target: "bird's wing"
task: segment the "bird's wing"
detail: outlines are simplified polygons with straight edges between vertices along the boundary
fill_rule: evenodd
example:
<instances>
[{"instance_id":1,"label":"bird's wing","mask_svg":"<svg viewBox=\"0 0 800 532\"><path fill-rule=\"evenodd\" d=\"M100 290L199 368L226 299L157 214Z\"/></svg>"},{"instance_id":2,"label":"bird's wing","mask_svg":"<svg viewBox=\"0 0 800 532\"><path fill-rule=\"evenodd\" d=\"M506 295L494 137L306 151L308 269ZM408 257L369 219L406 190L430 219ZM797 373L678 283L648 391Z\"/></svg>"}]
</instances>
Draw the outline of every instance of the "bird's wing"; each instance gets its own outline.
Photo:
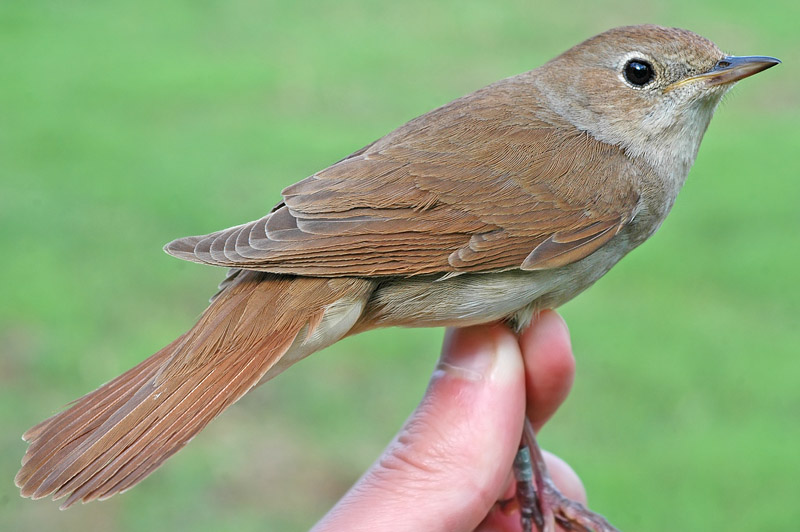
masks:
<instances>
[{"instance_id":1,"label":"bird's wing","mask_svg":"<svg viewBox=\"0 0 800 532\"><path fill-rule=\"evenodd\" d=\"M284 201L262 219L208 235L179 239L165 246L168 253L191 261L238 268L314 276L412 275L436 273L489 271L517 268L532 270L562 266L585 257L610 240L635 214L639 199L636 189L636 169L618 147L600 142L578 129L552 126L516 106L513 98L504 93L481 96L480 92L424 115L349 157L283 190Z\"/></svg>"}]
</instances>

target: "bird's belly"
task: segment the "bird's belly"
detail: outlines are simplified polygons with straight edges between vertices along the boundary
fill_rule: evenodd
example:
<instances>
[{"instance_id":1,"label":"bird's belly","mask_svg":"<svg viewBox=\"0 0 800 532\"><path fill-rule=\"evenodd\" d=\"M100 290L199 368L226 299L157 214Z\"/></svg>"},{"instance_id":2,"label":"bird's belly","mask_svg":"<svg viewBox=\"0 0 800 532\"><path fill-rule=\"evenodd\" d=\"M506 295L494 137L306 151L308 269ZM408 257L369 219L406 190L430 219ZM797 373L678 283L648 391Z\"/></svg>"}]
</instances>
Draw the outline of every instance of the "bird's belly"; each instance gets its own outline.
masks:
<instances>
[{"instance_id":1,"label":"bird's belly","mask_svg":"<svg viewBox=\"0 0 800 532\"><path fill-rule=\"evenodd\" d=\"M556 307L568 301L592 284L610 269L624 254L618 246L610 246L572 264L550 270L530 271L515 270L487 273L467 273L447 278L424 276L387 281L377 287L370 298L359 329L392 326L467 326L509 318L519 327L525 327L537 310Z\"/></svg>"}]
</instances>

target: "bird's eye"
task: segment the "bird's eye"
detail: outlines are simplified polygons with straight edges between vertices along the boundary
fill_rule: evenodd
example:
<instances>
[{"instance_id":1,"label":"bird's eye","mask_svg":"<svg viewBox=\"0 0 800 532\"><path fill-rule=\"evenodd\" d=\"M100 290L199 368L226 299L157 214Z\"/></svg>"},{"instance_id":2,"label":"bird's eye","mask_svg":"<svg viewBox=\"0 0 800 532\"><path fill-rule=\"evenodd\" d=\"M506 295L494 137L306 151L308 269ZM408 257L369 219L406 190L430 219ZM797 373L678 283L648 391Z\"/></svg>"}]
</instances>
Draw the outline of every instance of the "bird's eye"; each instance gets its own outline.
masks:
<instances>
[{"instance_id":1,"label":"bird's eye","mask_svg":"<svg viewBox=\"0 0 800 532\"><path fill-rule=\"evenodd\" d=\"M624 76L628 82L635 86L643 86L653 79L654 73L652 66L646 61L639 59L632 59L624 66Z\"/></svg>"}]
</instances>

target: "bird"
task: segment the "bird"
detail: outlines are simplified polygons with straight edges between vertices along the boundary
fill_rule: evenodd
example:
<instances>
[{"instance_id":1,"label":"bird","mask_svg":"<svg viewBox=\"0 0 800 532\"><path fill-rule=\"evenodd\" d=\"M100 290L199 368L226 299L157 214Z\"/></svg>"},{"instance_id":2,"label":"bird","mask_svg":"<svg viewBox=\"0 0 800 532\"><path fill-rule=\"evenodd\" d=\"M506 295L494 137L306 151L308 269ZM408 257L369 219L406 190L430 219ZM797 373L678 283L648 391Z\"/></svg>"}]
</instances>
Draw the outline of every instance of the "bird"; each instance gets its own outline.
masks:
<instances>
[{"instance_id":1,"label":"bird","mask_svg":"<svg viewBox=\"0 0 800 532\"><path fill-rule=\"evenodd\" d=\"M164 246L168 254L193 262L229 268L228 273L195 325L160 351L23 434L29 445L15 480L23 497L65 499L61 507L108 497L133 487L189 442L209 422L254 387L275 377L293 364L347 336L381 327L460 327L502 320L521 332L541 310L559 307L592 285L629 252L652 235L666 218L697 156L701 140L723 95L738 81L781 63L770 56L729 56L709 40L685 29L641 25L614 28L584 41L536 69L498 81L418 117L332 165L282 190L280 203L259 219L206 235L180 238ZM577 524L603 528L589 518Z\"/></svg>"}]
</instances>

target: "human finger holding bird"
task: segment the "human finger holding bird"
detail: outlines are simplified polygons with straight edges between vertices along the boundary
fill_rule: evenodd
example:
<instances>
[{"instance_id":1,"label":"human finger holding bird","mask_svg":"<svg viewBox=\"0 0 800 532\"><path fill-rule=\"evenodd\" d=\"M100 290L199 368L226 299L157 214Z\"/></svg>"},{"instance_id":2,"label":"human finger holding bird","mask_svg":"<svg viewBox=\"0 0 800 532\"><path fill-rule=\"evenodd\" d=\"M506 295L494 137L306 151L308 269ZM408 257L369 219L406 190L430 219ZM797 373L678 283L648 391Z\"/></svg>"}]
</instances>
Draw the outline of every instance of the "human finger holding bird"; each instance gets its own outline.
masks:
<instances>
[{"instance_id":1,"label":"human finger holding bird","mask_svg":"<svg viewBox=\"0 0 800 532\"><path fill-rule=\"evenodd\" d=\"M506 326L495 324L448 330L441 358L424 398L394 440L356 484L315 528L314 532L375 529L443 531L452 532L479 530L519 530L519 513L513 501L514 492L509 471L521 437L523 416L527 413L538 432L565 399L573 382L575 365L566 324L555 312L545 311L518 339ZM585 502L586 497L579 479L567 464L548 454L548 465L555 482L568 497Z\"/></svg>"}]
</instances>

